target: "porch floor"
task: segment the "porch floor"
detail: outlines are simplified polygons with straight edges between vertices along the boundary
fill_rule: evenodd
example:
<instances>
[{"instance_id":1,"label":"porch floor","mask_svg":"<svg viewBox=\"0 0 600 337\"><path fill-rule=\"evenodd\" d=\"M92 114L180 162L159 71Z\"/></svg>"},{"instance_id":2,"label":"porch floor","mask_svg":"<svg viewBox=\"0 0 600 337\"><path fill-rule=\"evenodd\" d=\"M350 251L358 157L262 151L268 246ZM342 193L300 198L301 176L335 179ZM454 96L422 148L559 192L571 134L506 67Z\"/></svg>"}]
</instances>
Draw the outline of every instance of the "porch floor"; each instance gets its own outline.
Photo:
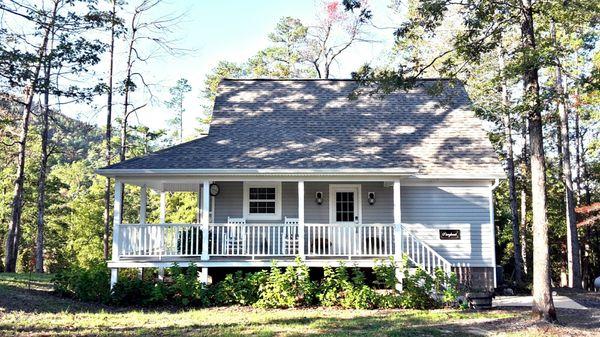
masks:
<instances>
[{"instance_id":1,"label":"porch floor","mask_svg":"<svg viewBox=\"0 0 600 337\"><path fill-rule=\"evenodd\" d=\"M123 257L118 261L108 261L108 268L135 268L158 267L169 267L176 263L180 266L185 267L193 264L199 267L270 267L275 260L278 266L284 267L295 264L296 257L292 256L262 256L253 258L249 256L213 256L208 260L203 260L198 256L190 257L163 257L159 259L156 257ZM310 267L336 266L343 264L347 266L368 267L373 267L377 260L387 259L388 256L361 257L335 256L321 256L317 257L306 257L303 262Z\"/></svg>"}]
</instances>

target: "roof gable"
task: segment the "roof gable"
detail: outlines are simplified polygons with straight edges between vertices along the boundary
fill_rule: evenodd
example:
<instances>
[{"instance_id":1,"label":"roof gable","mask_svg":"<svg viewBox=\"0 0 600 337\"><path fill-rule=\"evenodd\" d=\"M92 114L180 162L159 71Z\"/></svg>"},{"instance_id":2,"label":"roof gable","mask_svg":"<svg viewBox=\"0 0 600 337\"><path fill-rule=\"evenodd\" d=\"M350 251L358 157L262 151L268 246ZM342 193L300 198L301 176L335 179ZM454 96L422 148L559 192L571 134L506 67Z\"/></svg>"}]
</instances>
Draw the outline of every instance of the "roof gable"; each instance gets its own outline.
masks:
<instances>
[{"instance_id":1,"label":"roof gable","mask_svg":"<svg viewBox=\"0 0 600 337\"><path fill-rule=\"evenodd\" d=\"M360 96L352 101L348 97L357 84L348 80L223 80L220 85L214 108L209 135L180 145L110 166L109 169L314 169L399 168L416 170L423 174L479 174L502 175L502 169L489 140L479 121L470 109L470 102L462 84L453 84L447 81L420 81L416 87L408 91L398 91L382 97ZM442 88L434 94L432 88Z\"/></svg>"}]
</instances>

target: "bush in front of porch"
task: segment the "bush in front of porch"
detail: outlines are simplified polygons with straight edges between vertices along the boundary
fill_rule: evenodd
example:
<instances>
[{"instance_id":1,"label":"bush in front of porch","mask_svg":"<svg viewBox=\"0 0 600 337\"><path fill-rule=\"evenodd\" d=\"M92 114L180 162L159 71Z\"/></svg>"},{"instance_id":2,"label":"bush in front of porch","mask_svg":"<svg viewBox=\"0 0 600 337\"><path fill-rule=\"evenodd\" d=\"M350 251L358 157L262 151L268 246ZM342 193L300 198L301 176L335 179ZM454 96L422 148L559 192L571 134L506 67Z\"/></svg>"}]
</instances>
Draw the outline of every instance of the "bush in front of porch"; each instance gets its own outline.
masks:
<instances>
[{"instance_id":1,"label":"bush in front of porch","mask_svg":"<svg viewBox=\"0 0 600 337\"><path fill-rule=\"evenodd\" d=\"M108 292L108 271L105 266L96 270L68 270L58 274L55 279L55 288L60 293L85 301L92 301L120 305L135 305L150 306L175 304L182 307L201 307L225 305L251 305L264 308L291 308L315 305L359 309L392 308L406 308L427 309L454 305L458 294L456 287L456 277L446 275L442 270L432 276L422 270L409 268L408 260L403 259L403 292L396 291L396 263L391 259L377 264L373 271L376 280L371 285L367 282L364 274L359 268L348 268L342 264L337 267L325 267L323 278L317 281L311 280L308 267L299 259L294 266L289 266L283 270L274 263L270 270L251 273L237 272L226 276L222 281L212 285L201 284L197 277L199 269L192 265L186 269L175 265L169 269L164 281L159 281L153 277L141 279L135 274L121 276L112 291ZM91 288L85 284L97 285Z\"/></svg>"}]
</instances>

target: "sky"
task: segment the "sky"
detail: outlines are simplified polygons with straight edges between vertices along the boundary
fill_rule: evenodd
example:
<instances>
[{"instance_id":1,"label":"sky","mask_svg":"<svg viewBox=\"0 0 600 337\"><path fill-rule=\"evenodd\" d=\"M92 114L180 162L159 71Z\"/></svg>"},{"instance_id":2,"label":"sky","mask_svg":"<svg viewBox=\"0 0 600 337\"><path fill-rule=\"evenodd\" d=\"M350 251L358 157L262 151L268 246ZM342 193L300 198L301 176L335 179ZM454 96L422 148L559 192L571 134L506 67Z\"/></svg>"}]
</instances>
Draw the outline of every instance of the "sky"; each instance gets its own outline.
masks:
<instances>
[{"instance_id":1,"label":"sky","mask_svg":"<svg viewBox=\"0 0 600 337\"><path fill-rule=\"evenodd\" d=\"M133 123L141 123L155 130L167 127L166 121L173 117L165 107L163 102L169 98L168 89L180 78L186 78L192 86L192 91L185 97L184 136L190 136L199 125L196 119L202 116L202 93L205 76L221 60L243 62L260 50L268 46L268 34L274 30L277 22L281 17L290 16L300 19L306 26L314 22L317 11L322 10L322 0L167 0L149 13L151 16L158 17L163 15L182 16L178 23L165 37L172 41L172 45L186 51L182 54L173 56L166 53L159 53L146 63L137 65L151 83L152 93L155 97L149 105L139 111ZM333 67L333 78L346 78L361 65L383 59L392 47L393 40L392 29L376 29L372 27L368 29L370 42L360 43L340 55L338 64ZM101 125L105 119L105 108L103 99L88 107L79 105L63 109L67 114L87 122ZM392 27L396 24L387 7L392 0L371 0L368 5L373 9L374 21L378 27ZM123 77L126 57L126 47L123 41L116 44L116 59L115 68L116 78ZM149 93L138 92L133 98L139 102L146 101ZM107 58L99 65L98 72L108 68ZM117 117L122 110L122 106L115 106L115 112ZM125 12L120 14L127 16L132 8L125 8ZM131 4L139 2L132 0Z\"/></svg>"}]
</instances>

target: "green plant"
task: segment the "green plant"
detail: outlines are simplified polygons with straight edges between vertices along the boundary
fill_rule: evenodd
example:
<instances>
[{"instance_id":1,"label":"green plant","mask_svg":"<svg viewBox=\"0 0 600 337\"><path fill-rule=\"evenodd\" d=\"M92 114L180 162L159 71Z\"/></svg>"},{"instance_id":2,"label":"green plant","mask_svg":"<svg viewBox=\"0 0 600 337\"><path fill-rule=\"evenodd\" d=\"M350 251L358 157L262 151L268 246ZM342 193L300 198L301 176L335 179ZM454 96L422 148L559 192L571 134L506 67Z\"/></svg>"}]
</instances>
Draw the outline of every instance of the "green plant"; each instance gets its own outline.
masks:
<instances>
[{"instance_id":1,"label":"green plant","mask_svg":"<svg viewBox=\"0 0 600 337\"><path fill-rule=\"evenodd\" d=\"M376 293L370 287L365 284L365 279L364 274L359 268L352 268L352 279L347 269L342 263L338 268L324 267L324 276L317 297L321 305L326 306L340 306L345 308L366 309L376 306Z\"/></svg>"},{"instance_id":2,"label":"green plant","mask_svg":"<svg viewBox=\"0 0 600 337\"><path fill-rule=\"evenodd\" d=\"M184 270L175 263L169 270L172 278L172 283L169 287L169 292L176 304L184 306L196 305L205 306L210 306L210 300L209 291L206 286L198 281L198 268L193 264Z\"/></svg>"},{"instance_id":3,"label":"green plant","mask_svg":"<svg viewBox=\"0 0 600 337\"><path fill-rule=\"evenodd\" d=\"M259 300L254 304L259 307L270 308L288 308L309 305L313 302L315 297L314 293L316 288L314 282L310 281L309 269L300 259L296 259L296 264L293 266L288 266L282 274L281 269L274 262L266 278L266 280L259 288Z\"/></svg>"},{"instance_id":4,"label":"green plant","mask_svg":"<svg viewBox=\"0 0 600 337\"><path fill-rule=\"evenodd\" d=\"M324 266L324 276L321 282L321 285L317 297L321 305L326 306L335 306L340 305L344 290L350 288L349 276L346 267L342 265L334 269L329 266Z\"/></svg>"},{"instance_id":5,"label":"green plant","mask_svg":"<svg viewBox=\"0 0 600 337\"><path fill-rule=\"evenodd\" d=\"M234 304L247 305L251 305L255 303L259 300L259 292L261 285L266 282L268 275L266 271L261 271L254 273L248 273L244 274L242 271L238 271L234 274L228 274L223 281L219 282L215 287L214 299L216 304L227 305Z\"/></svg>"},{"instance_id":6,"label":"green plant","mask_svg":"<svg viewBox=\"0 0 600 337\"><path fill-rule=\"evenodd\" d=\"M98 262L87 268L73 267L62 270L56 274L53 280L55 290L62 295L75 298L82 301L106 303L110 301L110 291L109 282L110 276L108 268L104 262Z\"/></svg>"},{"instance_id":7,"label":"green plant","mask_svg":"<svg viewBox=\"0 0 600 337\"><path fill-rule=\"evenodd\" d=\"M392 255L386 260L376 260L373 268L373 272L375 277L375 284L384 289L395 289L398 282L396 274L397 265Z\"/></svg>"},{"instance_id":8,"label":"green plant","mask_svg":"<svg viewBox=\"0 0 600 337\"><path fill-rule=\"evenodd\" d=\"M428 274L418 266L412 275L407 267L404 270L404 277L402 282L403 290L400 296L400 304L403 308L420 309L431 309L437 307L437 303L433 296L434 292L434 278Z\"/></svg>"},{"instance_id":9,"label":"green plant","mask_svg":"<svg viewBox=\"0 0 600 337\"><path fill-rule=\"evenodd\" d=\"M441 269L439 267L435 272L435 291L438 295L440 300L443 305L448 306L456 305L458 296L460 295L458 288L458 279L454 271L448 274Z\"/></svg>"},{"instance_id":10,"label":"green plant","mask_svg":"<svg viewBox=\"0 0 600 337\"><path fill-rule=\"evenodd\" d=\"M153 291L155 286L153 282L151 282L136 278L121 277L112 289L111 297L114 304L121 305L146 305L153 302Z\"/></svg>"}]
</instances>

